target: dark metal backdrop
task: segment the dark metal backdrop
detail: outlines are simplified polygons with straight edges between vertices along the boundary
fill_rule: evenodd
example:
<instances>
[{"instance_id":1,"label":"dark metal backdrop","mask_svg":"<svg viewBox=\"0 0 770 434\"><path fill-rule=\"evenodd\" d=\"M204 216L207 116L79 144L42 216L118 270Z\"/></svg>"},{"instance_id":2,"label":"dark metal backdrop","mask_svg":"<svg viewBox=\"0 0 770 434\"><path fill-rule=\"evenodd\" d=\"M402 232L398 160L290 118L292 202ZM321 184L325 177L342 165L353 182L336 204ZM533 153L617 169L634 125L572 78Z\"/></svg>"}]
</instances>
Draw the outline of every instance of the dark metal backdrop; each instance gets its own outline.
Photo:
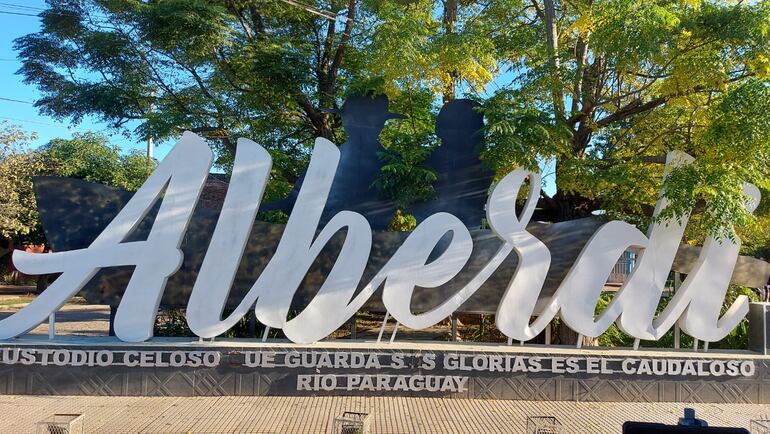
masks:
<instances>
[{"instance_id":1,"label":"dark metal backdrop","mask_svg":"<svg viewBox=\"0 0 770 434\"><path fill-rule=\"evenodd\" d=\"M34 179L41 217L48 241L54 251L86 248L107 225L131 197L131 193L101 185L68 178L42 177ZM162 304L168 306L185 306L212 235L220 211L199 205L195 210L181 247L184 253L184 260L181 267L168 281ZM531 223L529 230L549 247L552 253L552 266L542 297L552 294L591 235L604 222L597 217L556 224ZM417 289L412 303L415 310L422 310L437 306L475 276L494 255L502 243L491 231L475 229L470 231L474 240L473 254L463 271L448 283L436 289ZM236 303L251 286L272 257L285 225L255 222L231 294L231 302ZM517 257L512 253L485 284L460 309L465 312L494 313L499 301L517 264ZM116 267L103 270L84 288L82 295L90 302L117 305L133 271L133 267ZM314 294L333 265L344 241L344 234L339 233L326 246L312 266L295 298L295 307L302 307ZM360 287L366 284L382 267L407 237L409 233L374 230L372 250ZM127 241L146 239L157 211L156 205ZM383 310L378 293L366 306L371 310Z\"/></svg>"},{"instance_id":2,"label":"dark metal backdrop","mask_svg":"<svg viewBox=\"0 0 770 434\"><path fill-rule=\"evenodd\" d=\"M388 119L403 119L403 115L388 112L388 99L384 95L372 98L364 96L352 96L347 99L341 112L345 132L348 140L340 146L340 160L326 205L319 224L324 225L339 211L348 210L360 213L367 219L373 229L386 229L395 211L395 206L392 201L380 198L373 184L380 172L381 162L377 154L385 150L379 142L379 135ZM304 173L298 180L287 199L265 204L260 211L279 209L289 215L297 198L304 179Z\"/></svg>"},{"instance_id":3,"label":"dark metal backdrop","mask_svg":"<svg viewBox=\"0 0 770 434\"><path fill-rule=\"evenodd\" d=\"M483 141L483 115L475 109L479 105L470 100L460 99L451 101L442 108L437 117L436 133L442 144L426 159L426 165L438 172L438 180L435 185L436 195L435 199L413 205L409 210L415 217L418 223L438 212L447 212L457 217L468 227L479 227L485 215L484 208L489 190L493 180L494 173L484 168L478 154Z\"/></svg>"},{"instance_id":4,"label":"dark metal backdrop","mask_svg":"<svg viewBox=\"0 0 770 434\"><path fill-rule=\"evenodd\" d=\"M492 257L502 243L491 231L478 229L492 177L481 165L477 152L482 140L480 131L484 121L470 100L455 100L441 110L437 123L437 132L443 143L426 162L440 173L436 200L415 205L412 209L419 221L438 211L451 212L471 228L475 248L466 267L448 283L436 289L417 289L412 300L413 311L424 311L437 306L471 280ZM321 223L325 224L335 213L346 209L362 213L374 228L372 250L359 290L375 275L404 241L409 233L385 231L395 209L392 202L379 199L371 184L380 169L378 154L382 149L378 136L386 120L401 117L389 112L387 98L350 97L341 112L348 139L341 147L341 160ZM52 177L39 177L34 180L35 192L43 226L52 250L59 251L86 248L118 213L132 196L130 192L73 179ZM181 267L168 281L162 301L163 306L185 306L215 227L221 204L204 201L196 207L182 245L184 261ZM527 229L547 245L552 255L550 271L540 298L542 303L553 293L592 234L604 221L597 217L552 224L531 223ZM250 288L273 255L284 229L284 225L255 222L231 293L230 304L236 304ZM517 264L516 255L512 253L484 285L460 308L461 313L494 313ZM133 267L117 267L100 271L81 292L89 302L116 306L133 271ZM294 308L301 309L315 293L336 260L345 236L339 232L327 245L311 267L294 300ZM764 286L770 274L770 264L753 258L740 257L733 278L733 283L754 287ZM687 273L697 258L698 248L683 247L677 256L673 269ZM157 204L127 241L145 239L157 212ZM264 209L291 210L302 182L301 177L288 199L265 205ZM375 311L384 311L378 292L364 308Z\"/></svg>"}]
</instances>

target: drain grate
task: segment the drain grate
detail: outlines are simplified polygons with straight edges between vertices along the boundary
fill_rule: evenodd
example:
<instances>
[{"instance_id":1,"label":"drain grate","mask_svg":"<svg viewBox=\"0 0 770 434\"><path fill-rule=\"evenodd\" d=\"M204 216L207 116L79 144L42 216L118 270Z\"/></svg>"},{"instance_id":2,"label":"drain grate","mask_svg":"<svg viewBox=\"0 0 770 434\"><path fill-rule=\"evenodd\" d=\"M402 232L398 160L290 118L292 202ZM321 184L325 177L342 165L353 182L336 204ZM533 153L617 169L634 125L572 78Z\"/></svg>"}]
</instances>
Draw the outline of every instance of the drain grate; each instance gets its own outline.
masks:
<instances>
[{"instance_id":1,"label":"drain grate","mask_svg":"<svg viewBox=\"0 0 770 434\"><path fill-rule=\"evenodd\" d=\"M334 419L333 434L370 434L370 417L368 413L354 412L344 412L342 416Z\"/></svg>"},{"instance_id":2,"label":"drain grate","mask_svg":"<svg viewBox=\"0 0 770 434\"><path fill-rule=\"evenodd\" d=\"M550 416L535 416L531 417L527 417L527 434L562 434L561 425L556 417Z\"/></svg>"},{"instance_id":3,"label":"drain grate","mask_svg":"<svg viewBox=\"0 0 770 434\"><path fill-rule=\"evenodd\" d=\"M84 434L84 415L80 414L53 414L44 420L37 423L36 426L35 434Z\"/></svg>"}]
</instances>

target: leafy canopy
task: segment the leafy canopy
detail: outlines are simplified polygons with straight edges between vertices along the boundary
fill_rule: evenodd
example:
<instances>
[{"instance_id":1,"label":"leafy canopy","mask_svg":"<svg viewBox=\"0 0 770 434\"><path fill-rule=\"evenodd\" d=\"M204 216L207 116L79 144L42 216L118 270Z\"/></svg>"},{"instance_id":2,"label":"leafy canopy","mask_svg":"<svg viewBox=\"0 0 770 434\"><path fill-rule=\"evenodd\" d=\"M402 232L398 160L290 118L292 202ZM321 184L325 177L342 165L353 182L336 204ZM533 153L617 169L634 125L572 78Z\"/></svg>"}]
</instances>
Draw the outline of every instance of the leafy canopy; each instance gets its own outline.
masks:
<instances>
[{"instance_id":1,"label":"leafy canopy","mask_svg":"<svg viewBox=\"0 0 770 434\"><path fill-rule=\"evenodd\" d=\"M35 137L35 133L28 133L16 126L3 123L0 128L0 237L23 243L43 243L45 238L40 224L33 187L33 176L52 175L76 178L91 182L96 182L132 191L137 190L147 178L156 164L138 151L122 153L118 146L109 144L107 137L95 133L75 134L72 139L55 139L38 149L30 149L29 144Z\"/></svg>"},{"instance_id":2,"label":"leafy canopy","mask_svg":"<svg viewBox=\"0 0 770 434\"><path fill-rule=\"evenodd\" d=\"M45 171L51 166L43 155L29 150L29 143L36 138L34 134L27 133L18 127L4 122L0 124L0 237L6 239L35 240L34 233L38 227L38 218L32 186L32 176Z\"/></svg>"},{"instance_id":3,"label":"leafy canopy","mask_svg":"<svg viewBox=\"0 0 770 434\"><path fill-rule=\"evenodd\" d=\"M665 1L643 2L621 0L552 2L554 1L493 1L472 24L485 27L498 48L501 62L512 77L509 83L486 101L489 162L503 172L516 165L535 166L549 160L555 165L556 194L540 201L553 220L584 216L595 210L605 210L611 217L627 219L642 224L649 219L661 183L663 158L670 150L683 150L696 158L695 164L675 171L664 186L673 203L662 218L678 218L694 207L701 217L694 220L702 232L722 236L733 236L731 221L743 225L751 221L744 209L743 183L750 182L766 189L770 166L770 114L768 110L770 5L766 2L752 3L717 1ZM509 15L509 26L499 25Z\"/></svg>"},{"instance_id":4,"label":"leafy canopy","mask_svg":"<svg viewBox=\"0 0 770 434\"><path fill-rule=\"evenodd\" d=\"M751 181L767 191L770 174L770 99L770 3L717 0L493 0L418 0L403 2L380 0L308 0L303 2L338 19L329 20L289 2L256 0L83 0L50 0L41 31L16 40L26 81L38 86L44 95L36 104L44 113L76 120L93 113L121 128L130 120L140 120L139 137L172 138L185 128L205 135L217 150L221 167L231 164L235 137L249 137L271 150L275 162L269 200L285 193L306 163L313 136L323 136L341 144L345 139L338 117L324 109L339 108L346 94L377 91L389 95L394 110L411 116L407 120L391 121L381 136L385 148L383 172L377 183L382 193L403 204L431 197L436 175L423 165L425 157L439 144L432 131L439 102L456 97L471 97L482 102L488 139L481 157L501 175L520 165L532 168L547 165L554 167L555 194L543 194L536 218L555 221L585 216L597 211L643 225L648 221L662 181L662 163L667 152L678 148L696 157L696 164L674 171L664 187L674 202L663 218L679 218L692 207L696 210L694 235L734 236L732 222L746 226L754 220L744 210L743 184Z\"/></svg>"},{"instance_id":5,"label":"leafy canopy","mask_svg":"<svg viewBox=\"0 0 770 434\"><path fill-rule=\"evenodd\" d=\"M41 151L54 165L56 174L60 176L78 178L86 181L99 183L131 191L137 190L147 178L156 164L155 160L151 162L140 150L133 150L123 154L119 146L109 144L107 137L93 133L74 134L73 139L55 139L42 147Z\"/></svg>"}]
</instances>

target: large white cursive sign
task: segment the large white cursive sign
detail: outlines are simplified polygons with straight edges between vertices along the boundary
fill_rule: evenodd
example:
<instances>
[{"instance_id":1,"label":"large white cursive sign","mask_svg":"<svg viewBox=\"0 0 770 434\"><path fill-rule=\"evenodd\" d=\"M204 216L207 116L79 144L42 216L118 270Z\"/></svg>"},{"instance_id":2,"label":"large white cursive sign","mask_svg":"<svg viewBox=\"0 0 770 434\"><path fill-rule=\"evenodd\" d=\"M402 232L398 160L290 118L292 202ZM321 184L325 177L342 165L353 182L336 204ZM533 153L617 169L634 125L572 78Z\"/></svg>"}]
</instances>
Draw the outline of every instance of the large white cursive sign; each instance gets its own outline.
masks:
<instances>
[{"instance_id":1,"label":"large white cursive sign","mask_svg":"<svg viewBox=\"0 0 770 434\"><path fill-rule=\"evenodd\" d=\"M490 194L487 206L488 223L503 243L488 263L460 290L429 312L413 313L410 307L414 287L435 288L448 282L465 267L474 246L466 225L449 213L437 213L422 222L364 288L356 294L372 245L372 232L366 218L352 211L340 211L318 232L318 226L339 161L339 149L329 141L318 138L303 185L274 256L245 297L225 319L222 314L265 189L272 162L267 151L252 141L239 139L231 181L217 225L187 306L187 320L192 331L208 339L224 333L253 307L260 322L281 330L294 342L307 343L320 340L344 324L381 285L385 307L403 326L418 329L436 324L458 309L496 270L514 250L520 261L499 304L496 319L499 330L515 340L532 340L557 314L572 329L586 336L598 336L615 321L627 333L639 339L657 340L678 321L687 333L706 342L722 339L748 312L748 299L740 296L722 318L718 316L739 250L738 241L707 239L694 270L661 314L654 315L688 218L651 224L647 236L630 224L614 220L597 229L542 312L533 311L552 259L546 246L526 230L540 193L540 175L519 168L502 179ZM0 322L0 339L18 336L37 326L81 289L101 268L131 265L136 267L119 306L115 321L115 334L124 341L139 342L151 338L155 317L166 281L180 266L182 259L180 245L212 162L212 152L203 140L190 132L185 135L116 217L88 248L48 254L14 252L13 260L19 270L29 274L62 273L53 284L29 305ZM310 266L333 235L345 229L346 237L335 263L314 298L296 317L286 320L292 300ZM595 316L595 306L606 278L622 253L633 246L643 250L634 271L606 309ZM156 202L162 198L161 207L146 241L124 242ZM517 216L514 202L528 177L529 195L523 208ZM667 158L667 168L693 161L691 157L673 151ZM760 200L758 188L747 184L748 208L753 212ZM447 247L435 258L428 260L437 244L448 232L452 235ZM655 216L667 205L662 195L655 209Z\"/></svg>"}]
</instances>

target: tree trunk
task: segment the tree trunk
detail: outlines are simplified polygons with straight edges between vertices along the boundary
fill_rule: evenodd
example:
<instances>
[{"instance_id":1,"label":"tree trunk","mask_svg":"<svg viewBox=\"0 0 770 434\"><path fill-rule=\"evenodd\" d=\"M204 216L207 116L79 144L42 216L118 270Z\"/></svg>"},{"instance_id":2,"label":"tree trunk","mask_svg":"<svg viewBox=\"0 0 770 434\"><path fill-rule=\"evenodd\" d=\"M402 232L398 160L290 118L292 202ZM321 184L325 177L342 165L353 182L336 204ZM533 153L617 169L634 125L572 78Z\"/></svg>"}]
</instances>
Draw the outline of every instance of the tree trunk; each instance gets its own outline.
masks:
<instances>
[{"instance_id":1,"label":"tree trunk","mask_svg":"<svg viewBox=\"0 0 770 434\"><path fill-rule=\"evenodd\" d=\"M558 207L553 214L553 222L562 222L581 218L590 217L596 208L595 202L590 199L577 194L567 193L558 190L552 199Z\"/></svg>"},{"instance_id":2,"label":"tree trunk","mask_svg":"<svg viewBox=\"0 0 770 434\"><path fill-rule=\"evenodd\" d=\"M444 0L443 26L446 34L455 33L458 10L458 0ZM449 72L450 80L444 87L442 100L444 104L456 98L456 81L459 77L459 72L455 69Z\"/></svg>"},{"instance_id":3,"label":"tree trunk","mask_svg":"<svg viewBox=\"0 0 770 434\"><path fill-rule=\"evenodd\" d=\"M38 275L36 281L36 294L39 295L48 287L49 281L49 275L45 274L46 275ZM43 249L44 253L50 251L46 243Z\"/></svg>"},{"instance_id":4,"label":"tree trunk","mask_svg":"<svg viewBox=\"0 0 770 434\"><path fill-rule=\"evenodd\" d=\"M560 63L557 20L555 6L553 0L544 0L543 10L545 25L546 39L551 65L553 69L552 90L552 95L556 119L560 122L564 120L565 116L565 112L563 91L561 88L561 81L559 77Z\"/></svg>"},{"instance_id":5,"label":"tree trunk","mask_svg":"<svg viewBox=\"0 0 770 434\"><path fill-rule=\"evenodd\" d=\"M40 275L37 277L36 284L36 289L35 291L37 295L40 295L48 286L48 275Z\"/></svg>"},{"instance_id":6,"label":"tree trunk","mask_svg":"<svg viewBox=\"0 0 770 434\"><path fill-rule=\"evenodd\" d=\"M568 327L562 321L558 328L556 340L555 344L568 345L576 345L578 341L579 334L573 330ZM582 346L596 346L596 339L589 337L582 336Z\"/></svg>"}]
</instances>

